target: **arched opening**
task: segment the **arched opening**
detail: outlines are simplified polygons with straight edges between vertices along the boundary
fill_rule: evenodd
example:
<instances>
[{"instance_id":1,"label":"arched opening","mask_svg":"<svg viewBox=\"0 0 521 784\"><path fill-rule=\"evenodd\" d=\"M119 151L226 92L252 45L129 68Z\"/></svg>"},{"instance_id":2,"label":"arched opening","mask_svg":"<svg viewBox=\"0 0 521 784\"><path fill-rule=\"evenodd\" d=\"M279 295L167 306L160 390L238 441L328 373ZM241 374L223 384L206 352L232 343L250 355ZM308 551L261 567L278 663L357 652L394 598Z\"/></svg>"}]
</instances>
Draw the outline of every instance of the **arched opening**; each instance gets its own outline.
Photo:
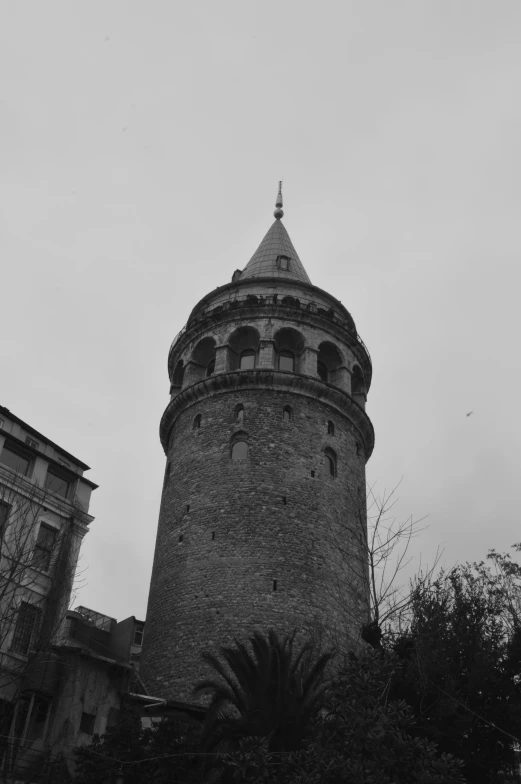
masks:
<instances>
[{"instance_id":1,"label":"arched opening","mask_svg":"<svg viewBox=\"0 0 521 784\"><path fill-rule=\"evenodd\" d=\"M197 414L194 418L193 423L193 429L199 429L201 426L202 418L201 414Z\"/></svg>"},{"instance_id":2,"label":"arched opening","mask_svg":"<svg viewBox=\"0 0 521 784\"><path fill-rule=\"evenodd\" d=\"M184 363L181 358L176 364L172 378L172 387L182 387L185 372Z\"/></svg>"},{"instance_id":3,"label":"arched opening","mask_svg":"<svg viewBox=\"0 0 521 784\"><path fill-rule=\"evenodd\" d=\"M341 354L338 348L332 342L326 341L320 344L317 359L317 373L321 380L333 384L340 385L340 374L343 363Z\"/></svg>"},{"instance_id":4,"label":"arched opening","mask_svg":"<svg viewBox=\"0 0 521 784\"><path fill-rule=\"evenodd\" d=\"M325 451L325 461L326 469L331 477L335 478L337 474L337 460L336 453L332 449L328 448Z\"/></svg>"},{"instance_id":5,"label":"arched opening","mask_svg":"<svg viewBox=\"0 0 521 784\"><path fill-rule=\"evenodd\" d=\"M328 421L327 431L328 435L333 436L335 435L335 427L333 422L332 421Z\"/></svg>"},{"instance_id":6,"label":"arched opening","mask_svg":"<svg viewBox=\"0 0 521 784\"><path fill-rule=\"evenodd\" d=\"M305 345L304 337L301 333L292 328L282 328L275 333L274 340L274 344L276 355L276 367L280 370L291 372L300 372L301 358Z\"/></svg>"},{"instance_id":7,"label":"arched opening","mask_svg":"<svg viewBox=\"0 0 521 784\"><path fill-rule=\"evenodd\" d=\"M201 380L213 373L215 369L216 347L216 342L214 338L210 337L206 337L199 341L192 352L191 359L192 362L191 375L193 382Z\"/></svg>"},{"instance_id":8,"label":"arched opening","mask_svg":"<svg viewBox=\"0 0 521 784\"><path fill-rule=\"evenodd\" d=\"M231 458L233 461L240 460L244 460L248 458L248 445L247 434L241 430L232 437L231 446Z\"/></svg>"},{"instance_id":9,"label":"arched opening","mask_svg":"<svg viewBox=\"0 0 521 784\"><path fill-rule=\"evenodd\" d=\"M361 369L358 365L354 365L352 370L351 387L351 395L365 395L365 384L363 374Z\"/></svg>"},{"instance_id":10,"label":"arched opening","mask_svg":"<svg viewBox=\"0 0 521 784\"><path fill-rule=\"evenodd\" d=\"M319 360L317 360L317 372L322 381L326 382L327 383L329 379L328 371L327 367L324 363Z\"/></svg>"},{"instance_id":11,"label":"arched opening","mask_svg":"<svg viewBox=\"0 0 521 784\"><path fill-rule=\"evenodd\" d=\"M230 370L247 370L252 369L256 366L259 347L259 332L253 327L246 326L240 327L233 332L228 341L228 366Z\"/></svg>"},{"instance_id":12,"label":"arched opening","mask_svg":"<svg viewBox=\"0 0 521 784\"><path fill-rule=\"evenodd\" d=\"M285 406L283 410L283 419L288 422L291 421L292 417L292 410L290 406Z\"/></svg>"},{"instance_id":13,"label":"arched opening","mask_svg":"<svg viewBox=\"0 0 521 784\"><path fill-rule=\"evenodd\" d=\"M236 422L242 423L244 419L244 407L242 404L238 404L235 409L235 413L234 418Z\"/></svg>"}]
</instances>

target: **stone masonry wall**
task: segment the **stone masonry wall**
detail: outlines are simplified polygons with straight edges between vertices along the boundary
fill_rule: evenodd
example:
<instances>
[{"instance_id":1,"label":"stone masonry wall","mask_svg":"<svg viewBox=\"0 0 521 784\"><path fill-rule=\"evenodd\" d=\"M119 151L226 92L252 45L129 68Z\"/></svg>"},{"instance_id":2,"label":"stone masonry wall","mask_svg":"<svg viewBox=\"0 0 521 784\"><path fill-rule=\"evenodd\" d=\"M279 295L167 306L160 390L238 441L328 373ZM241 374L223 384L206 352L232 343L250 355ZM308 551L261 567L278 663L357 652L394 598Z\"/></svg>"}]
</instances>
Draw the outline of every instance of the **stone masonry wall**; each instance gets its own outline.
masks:
<instances>
[{"instance_id":1,"label":"stone masonry wall","mask_svg":"<svg viewBox=\"0 0 521 784\"><path fill-rule=\"evenodd\" d=\"M362 576L359 536L360 513L365 527L365 458L350 418L321 400L265 387L208 395L182 410L174 423L170 437L149 603L141 672L150 694L173 699L189 699L193 685L206 674L199 655L203 649L217 652L219 647L273 626L281 632L311 629L320 634L325 647L345 639L354 640L367 616L367 592ZM230 448L231 440L237 431L245 432L249 447L248 460L232 461ZM337 477L330 476L325 461L325 448L333 449L337 456ZM236 406L244 406L243 422L236 421ZM291 406L292 421L283 420L284 406ZM201 426L193 428L195 415L201 415ZM334 424L334 435L328 435L328 421Z\"/></svg>"}]
</instances>

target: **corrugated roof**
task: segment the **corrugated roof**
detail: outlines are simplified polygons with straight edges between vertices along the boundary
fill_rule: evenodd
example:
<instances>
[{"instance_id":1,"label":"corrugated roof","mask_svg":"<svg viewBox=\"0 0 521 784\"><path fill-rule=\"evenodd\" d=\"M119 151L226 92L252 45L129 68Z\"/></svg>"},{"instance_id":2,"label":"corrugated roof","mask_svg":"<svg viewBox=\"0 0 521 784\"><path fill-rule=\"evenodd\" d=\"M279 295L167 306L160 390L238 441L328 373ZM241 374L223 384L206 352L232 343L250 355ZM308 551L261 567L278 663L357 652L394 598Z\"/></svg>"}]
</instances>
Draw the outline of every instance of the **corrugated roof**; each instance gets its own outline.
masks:
<instances>
[{"instance_id":1,"label":"corrugated roof","mask_svg":"<svg viewBox=\"0 0 521 784\"><path fill-rule=\"evenodd\" d=\"M287 279L300 280L307 283L311 283L286 230L280 219L276 219L261 242L258 248L242 272L240 279L256 277L273 277ZM284 256L290 259L288 270L281 269L280 264L277 260L279 256Z\"/></svg>"}]
</instances>

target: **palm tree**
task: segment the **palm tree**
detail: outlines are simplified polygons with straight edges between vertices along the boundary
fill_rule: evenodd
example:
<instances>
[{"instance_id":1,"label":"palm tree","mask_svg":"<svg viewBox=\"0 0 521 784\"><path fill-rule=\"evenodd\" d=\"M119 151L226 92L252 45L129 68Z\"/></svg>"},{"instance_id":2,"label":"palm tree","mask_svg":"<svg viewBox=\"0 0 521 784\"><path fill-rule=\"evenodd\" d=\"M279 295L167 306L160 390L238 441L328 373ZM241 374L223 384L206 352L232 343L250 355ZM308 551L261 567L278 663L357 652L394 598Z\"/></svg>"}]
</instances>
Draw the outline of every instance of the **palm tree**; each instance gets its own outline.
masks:
<instances>
[{"instance_id":1,"label":"palm tree","mask_svg":"<svg viewBox=\"0 0 521 784\"><path fill-rule=\"evenodd\" d=\"M323 702L325 686L324 672L333 654L326 652L314 660L312 644L308 642L294 652L295 631L281 640L273 629L266 635L256 632L249 638L249 646L235 639L233 647L221 647L220 658L208 652L202 653L203 658L221 678L217 680L209 678L198 683L193 692L194 697L210 694L211 700L203 732L204 745L210 751L223 752L238 748L242 739L255 738L266 743L268 752L297 750L301 744Z\"/></svg>"}]
</instances>

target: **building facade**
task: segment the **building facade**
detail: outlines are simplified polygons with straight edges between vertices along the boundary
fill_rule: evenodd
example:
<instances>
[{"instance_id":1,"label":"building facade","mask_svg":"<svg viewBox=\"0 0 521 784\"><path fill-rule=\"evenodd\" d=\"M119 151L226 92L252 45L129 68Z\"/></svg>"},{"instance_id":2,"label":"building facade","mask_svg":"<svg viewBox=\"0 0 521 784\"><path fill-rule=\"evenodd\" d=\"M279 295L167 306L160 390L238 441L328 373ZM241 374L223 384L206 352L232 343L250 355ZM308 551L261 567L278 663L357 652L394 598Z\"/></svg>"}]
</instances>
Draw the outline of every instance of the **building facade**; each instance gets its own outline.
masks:
<instances>
[{"instance_id":1,"label":"building facade","mask_svg":"<svg viewBox=\"0 0 521 784\"><path fill-rule=\"evenodd\" d=\"M373 428L364 408L371 379L371 361L350 314L334 296L312 285L282 222L282 197L279 189L274 222L246 267L233 273L232 282L213 291L194 307L187 324L171 345L168 360L171 399L161 420L160 437L167 458L149 600L141 673L150 695L187 700L195 683L206 674L199 654L272 627L284 634L296 629L328 647L343 646L358 637L360 625L368 620L368 590L366 565L365 464L374 448Z\"/></svg>"},{"instance_id":2,"label":"building facade","mask_svg":"<svg viewBox=\"0 0 521 784\"><path fill-rule=\"evenodd\" d=\"M53 716L56 683L49 679L50 651L60 637L63 620L68 608L81 541L93 519L89 512L90 494L97 486L84 476L87 466L4 407L0 407L0 737L1 766L12 769L18 759L29 756L25 749L34 745L42 747ZM26 748L20 741L27 739Z\"/></svg>"}]
</instances>

